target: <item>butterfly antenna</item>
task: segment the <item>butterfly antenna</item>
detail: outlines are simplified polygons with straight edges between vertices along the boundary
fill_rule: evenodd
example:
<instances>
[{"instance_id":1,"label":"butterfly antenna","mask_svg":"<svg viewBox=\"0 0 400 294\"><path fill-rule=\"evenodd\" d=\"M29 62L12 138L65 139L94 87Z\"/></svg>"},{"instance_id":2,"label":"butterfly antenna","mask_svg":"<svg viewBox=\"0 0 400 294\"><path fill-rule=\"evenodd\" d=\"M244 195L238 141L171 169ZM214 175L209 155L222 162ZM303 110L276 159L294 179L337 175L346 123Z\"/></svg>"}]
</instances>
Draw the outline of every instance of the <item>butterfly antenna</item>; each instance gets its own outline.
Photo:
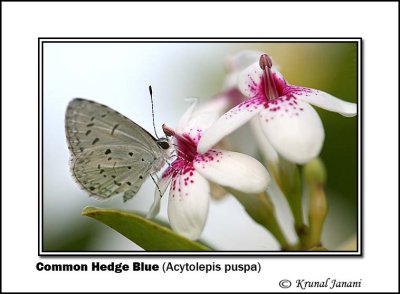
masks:
<instances>
[{"instance_id":1,"label":"butterfly antenna","mask_svg":"<svg viewBox=\"0 0 400 294\"><path fill-rule=\"evenodd\" d=\"M154 131L157 139L159 139L156 129L155 124L154 110L152 92L152 88L150 84L149 89L149 90L151 101L152 115L153 125Z\"/></svg>"}]
</instances>

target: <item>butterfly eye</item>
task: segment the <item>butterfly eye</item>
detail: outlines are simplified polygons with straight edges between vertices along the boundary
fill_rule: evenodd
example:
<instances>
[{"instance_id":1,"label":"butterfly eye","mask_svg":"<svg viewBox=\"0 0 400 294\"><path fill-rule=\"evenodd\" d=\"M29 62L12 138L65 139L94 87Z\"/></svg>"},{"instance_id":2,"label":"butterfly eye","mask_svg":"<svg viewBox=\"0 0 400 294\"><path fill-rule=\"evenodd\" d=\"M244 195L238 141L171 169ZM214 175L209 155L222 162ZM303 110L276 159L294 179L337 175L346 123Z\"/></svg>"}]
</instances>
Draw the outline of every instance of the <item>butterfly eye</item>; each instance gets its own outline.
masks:
<instances>
[{"instance_id":1,"label":"butterfly eye","mask_svg":"<svg viewBox=\"0 0 400 294\"><path fill-rule=\"evenodd\" d=\"M170 146L168 142L164 141L158 141L157 143L161 148L165 150L169 149Z\"/></svg>"}]
</instances>

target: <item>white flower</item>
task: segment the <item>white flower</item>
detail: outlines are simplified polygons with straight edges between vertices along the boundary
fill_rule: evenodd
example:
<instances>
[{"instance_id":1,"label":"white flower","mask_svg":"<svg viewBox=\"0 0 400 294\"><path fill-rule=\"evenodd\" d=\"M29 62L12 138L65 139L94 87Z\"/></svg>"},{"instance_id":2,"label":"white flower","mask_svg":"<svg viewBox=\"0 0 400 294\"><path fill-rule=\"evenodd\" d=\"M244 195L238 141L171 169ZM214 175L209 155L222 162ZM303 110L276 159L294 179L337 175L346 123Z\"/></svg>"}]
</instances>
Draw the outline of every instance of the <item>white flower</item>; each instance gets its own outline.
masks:
<instances>
[{"instance_id":1,"label":"white flower","mask_svg":"<svg viewBox=\"0 0 400 294\"><path fill-rule=\"evenodd\" d=\"M295 163L302 164L312 159L318 155L322 147L324 139L324 131L322 123L316 111L309 105L312 104L327 110L337 112L344 116L354 116L357 112L356 104L343 101L327 93L317 90L288 84L281 74L272 66L272 61L268 55L262 54L259 61L249 66L239 75L238 80L240 90L248 99L230 110L217 120L203 135L198 145L198 152L203 153L216 144L219 140L258 115L263 133L276 151L285 158Z\"/></svg>"},{"instance_id":2,"label":"white flower","mask_svg":"<svg viewBox=\"0 0 400 294\"><path fill-rule=\"evenodd\" d=\"M263 53L259 51L249 50L244 50L232 55L231 55L226 58L225 63L227 71L227 75L224 81L223 90L224 88L226 93L228 88L229 93L236 93L236 97L237 96L241 97L239 102L237 98L235 100L231 99L232 95L227 95L227 97L231 98L230 101L234 101L235 105L231 102L232 108L242 102L243 102L243 95L238 88L238 82L239 74L246 68L250 65L259 60L260 57ZM279 158L277 153L263 133L258 117L255 117L250 120L251 129L255 140L264 159L272 163L277 163Z\"/></svg>"},{"instance_id":3,"label":"white flower","mask_svg":"<svg viewBox=\"0 0 400 294\"><path fill-rule=\"evenodd\" d=\"M270 179L268 172L261 163L249 156L239 153L216 149L207 150L202 154L197 153L197 145L205 129L213 123L218 115L211 111L195 111L196 103L195 101L182 118L177 129L173 130L163 125L165 135L174 137L177 150L177 157L162 175L155 193L155 200L147 217L154 217L159 211L161 197L171 182L168 206L168 219L173 230L191 239L198 239L205 225L208 213L210 190L209 181L247 193L260 193L266 189Z\"/></svg>"}]
</instances>

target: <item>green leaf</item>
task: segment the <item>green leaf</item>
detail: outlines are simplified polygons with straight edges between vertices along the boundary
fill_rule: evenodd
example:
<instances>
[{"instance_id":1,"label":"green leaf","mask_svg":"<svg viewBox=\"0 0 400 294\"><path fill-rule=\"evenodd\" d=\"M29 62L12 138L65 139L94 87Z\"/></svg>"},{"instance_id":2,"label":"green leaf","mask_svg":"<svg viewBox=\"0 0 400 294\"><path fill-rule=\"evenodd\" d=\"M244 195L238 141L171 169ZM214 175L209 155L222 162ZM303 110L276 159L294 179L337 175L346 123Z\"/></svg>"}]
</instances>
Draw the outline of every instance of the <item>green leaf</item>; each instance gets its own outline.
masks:
<instances>
[{"instance_id":1,"label":"green leaf","mask_svg":"<svg viewBox=\"0 0 400 294\"><path fill-rule=\"evenodd\" d=\"M92 207L87 207L82 210L82 215L93 218L107 225L123 235L147 251L210 251L211 249L197 242L188 239L159 224L149 220L142 216L136 213L114 209L103 209Z\"/></svg>"}]
</instances>

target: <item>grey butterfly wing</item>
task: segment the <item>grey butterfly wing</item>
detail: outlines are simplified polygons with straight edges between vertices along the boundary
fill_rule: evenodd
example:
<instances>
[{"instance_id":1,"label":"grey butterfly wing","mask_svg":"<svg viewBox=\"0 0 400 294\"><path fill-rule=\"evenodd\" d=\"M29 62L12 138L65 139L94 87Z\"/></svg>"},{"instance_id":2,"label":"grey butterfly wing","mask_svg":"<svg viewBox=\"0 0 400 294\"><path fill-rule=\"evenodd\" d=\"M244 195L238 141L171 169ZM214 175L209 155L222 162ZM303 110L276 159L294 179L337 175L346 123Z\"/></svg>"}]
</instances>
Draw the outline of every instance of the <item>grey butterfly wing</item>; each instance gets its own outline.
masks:
<instances>
[{"instance_id":1,"label":"grey butterfly wing","mask_svg":"<svg viewBox=\"0 0 400 294\"><path fill-rule=\"evenodd\" d=\"M141 127L120 113L102 104L97 103L93 101L80 98L76 98L70 102L67 108L65 122L66 132L69 148L73 155L77 156L86 149L102 145L135 145L142 146L156 152L160 149L153 136Z\"/></svg>"},{"instance_id":2,"label":"grey butterfly wing","mask_svg":"<svg viewBox=\"0 0 400 294\"><path fill-rule=\"evenodd\" d=\"M104 105L89 100L77 98L69 103L66 113L66 132L69 148L72 154L72 171L79 184L93 196L99 199L106 199L124 191L124 201L133 197L137 192L150 172L154 172L153 166L160 166L163 160L161 150L153 136L138 125L116 111Z\"/></svg>"},{"instance_id":3,"label":"grey butterfly wing","mask_svg":"<svg viewBox=\"0 0 400 294\"><path fill-rule=\"evenodd\" d=\"M136 194L151 171L154 159L153 154L138 146L113 145L112 149L105 146L99 146L87 149L74 159L72 169L74 175L81 187L90 192L90 194L98 199L106 199L118 194L124 192L124 201L128 200Z\"/></svg>"}]
</instances>

